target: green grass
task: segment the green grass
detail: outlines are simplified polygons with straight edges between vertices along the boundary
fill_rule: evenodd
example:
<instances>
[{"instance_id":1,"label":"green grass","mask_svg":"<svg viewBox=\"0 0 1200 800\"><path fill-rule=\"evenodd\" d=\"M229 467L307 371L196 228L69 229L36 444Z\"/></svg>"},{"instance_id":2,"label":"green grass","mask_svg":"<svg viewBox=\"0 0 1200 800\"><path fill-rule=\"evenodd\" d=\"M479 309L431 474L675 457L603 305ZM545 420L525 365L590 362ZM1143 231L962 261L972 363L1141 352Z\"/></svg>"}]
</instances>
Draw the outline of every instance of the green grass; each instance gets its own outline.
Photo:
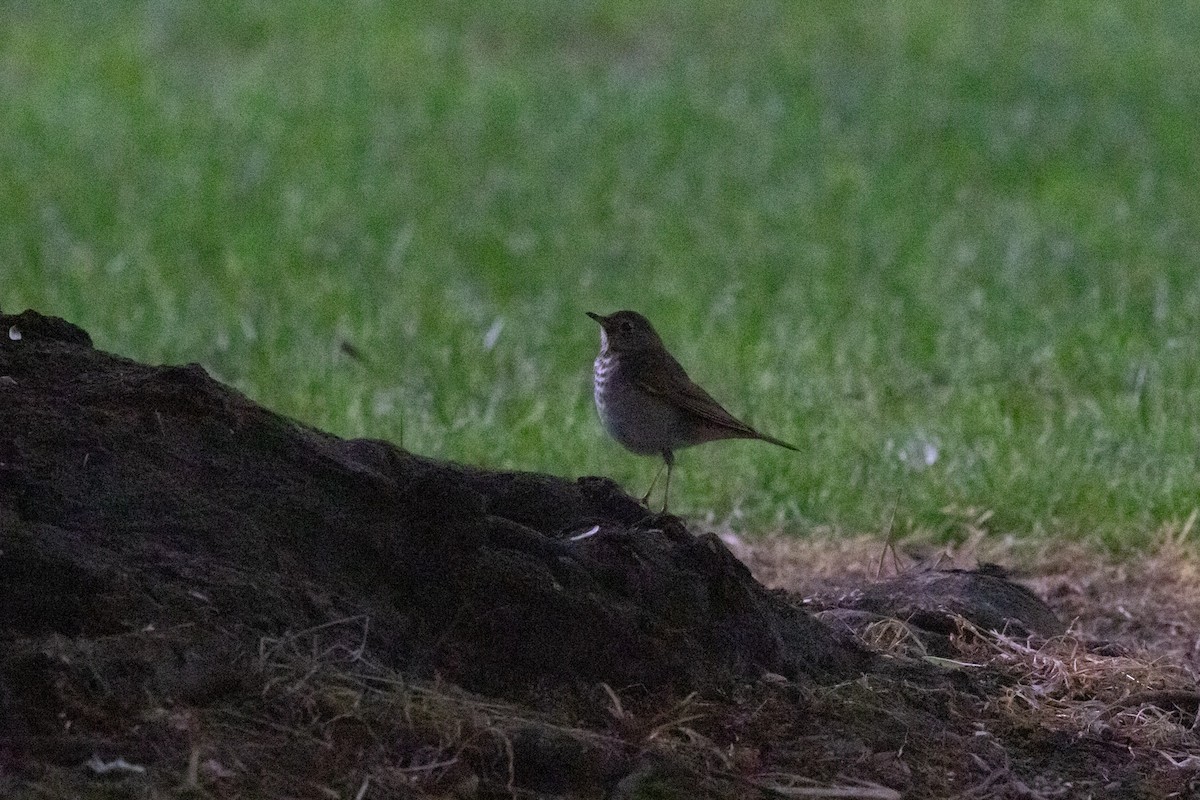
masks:
<instances>
[{"instance_id":1,"label":"green grass","mask_svg":"<svg viewBox=\"0 0 1200 800\"><path fill-rule=\"evenodd\" d=\"M0 15L0 308L34 307L81 323L105 349L148 361L198 362L267 406L343 435L389 438L423 454L498 467L613 476L640 492L656 467L604 439L591 407L590 370L598 333L582 312L632 307L647 313L688 370L733 412L802 448L798 454L756 443L720 443L680 453L675 508L750 529L880 528L895 502L898 525L954 535L983 510L992 531L1097 537L1132 544L1200 505L1200 80L1200 6L1181 0L1149 4L1080 0L1030 6L992 2L514 2L510 3L114 2L8 2ZM369 355L371 370L339 354L342 338Z\"/></svg>"}]
</instances>

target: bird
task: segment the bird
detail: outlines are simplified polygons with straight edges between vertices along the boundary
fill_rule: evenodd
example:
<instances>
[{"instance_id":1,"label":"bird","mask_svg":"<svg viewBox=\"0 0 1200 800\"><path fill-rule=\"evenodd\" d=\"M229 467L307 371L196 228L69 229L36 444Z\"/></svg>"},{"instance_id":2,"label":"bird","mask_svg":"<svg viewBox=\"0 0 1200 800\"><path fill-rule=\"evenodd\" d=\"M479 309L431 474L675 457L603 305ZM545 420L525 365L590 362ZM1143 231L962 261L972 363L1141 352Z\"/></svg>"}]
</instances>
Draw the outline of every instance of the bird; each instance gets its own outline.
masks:
<instances>
[{"instance_id":1,"label":"bird","mask_svg":"<svg viewBox=\"0 0 1200 800\"><path fill-rule=\"evenodd\" d=\"M668 350L648 319L635 311L623 310L605 316L592 312L585 313L600 325L600 351L594 363L594 400L603 428L620 444L635 454L661 456L667 473L662 513L667 513L675 450L711 441L726 439L750 439L763 441L795 451L800 448L761 432L735 417L693 380ZM651 493L663 471L661 466L641 503L648 506Z\"/></svg>"}]
</instances>

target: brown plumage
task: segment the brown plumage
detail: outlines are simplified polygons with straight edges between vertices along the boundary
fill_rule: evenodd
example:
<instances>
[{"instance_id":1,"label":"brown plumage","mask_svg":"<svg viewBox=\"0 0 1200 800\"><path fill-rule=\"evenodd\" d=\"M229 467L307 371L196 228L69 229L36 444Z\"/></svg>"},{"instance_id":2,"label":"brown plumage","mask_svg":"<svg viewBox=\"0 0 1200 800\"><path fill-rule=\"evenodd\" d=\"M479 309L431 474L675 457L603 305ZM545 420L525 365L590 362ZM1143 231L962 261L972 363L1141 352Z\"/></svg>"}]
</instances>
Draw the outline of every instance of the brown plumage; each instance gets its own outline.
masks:
<instances>
[{"instance_id":1,"label":"brown plumage","mask_svg":"<svg viewBox=\"0 0 1200 800\"><path fill-rule=\"evenodd\" d=\"M598 413L605 428L623 446L638 454L658 454L663 457L667 472L663 511L667 510L674 450L714 440L737 438L760 440L793 450L798 448L779 439L762 433L732 415L701 387L691 380L684 369L668 351L647 319L634 311L619 311L607 316L587 313L601 325L601 350L595 362L594 393ZM642 502L649 502L649 490Z\"/></svg>"}]
</instances>

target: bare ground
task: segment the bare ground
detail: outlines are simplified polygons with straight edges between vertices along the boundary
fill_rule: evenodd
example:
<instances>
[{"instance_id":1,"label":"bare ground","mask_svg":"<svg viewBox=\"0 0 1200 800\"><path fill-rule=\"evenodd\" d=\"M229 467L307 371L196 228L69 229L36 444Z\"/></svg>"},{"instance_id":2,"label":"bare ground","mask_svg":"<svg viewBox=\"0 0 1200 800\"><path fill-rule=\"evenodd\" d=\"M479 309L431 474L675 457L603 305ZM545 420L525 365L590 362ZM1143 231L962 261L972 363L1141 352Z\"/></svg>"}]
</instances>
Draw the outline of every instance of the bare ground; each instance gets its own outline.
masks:
<instances>
[{"instance_id":1,"label":"bare ground","mask_svg":"<svg viewBox=\"0 0 1200 800\"><path fill-rule=\"evenodd\" d=\"M964 677L960 690L871 676L816 688L769 676L705 696L604 686L531 705L484 697L436 680L412 680L375 662L361 649L370 621L362 616L260 642L237 691L217 703L160 702L148 693L140 703L111 705L94 689L59 713L64 735L46 739L35 763L20 763L14 750L0 751L0 793L7 797L422 797L790 797L1135 798L1195 797L1200 789L1200 742L1195 670L1200 651L1200 587L1194 543L1169 531L1156 551L1119 558L1077 545L1055 548L977 541L976 554L1012 565L1063 616L1072 620L1069 633L1044 640L982 632L963 620L947 654L935 657L902 619L879 619L860 630L864 642L899 663L924 663ZM763 580L821 607L836 593L873 580L882 547L877 536L836 539L729 541ZM128 655L140 641L170 641L172 630L126 634L120 650ZM61 660L88 658L64 640ZM87 731L90 750L70 747Z\"/></svg>"}]
</instances>

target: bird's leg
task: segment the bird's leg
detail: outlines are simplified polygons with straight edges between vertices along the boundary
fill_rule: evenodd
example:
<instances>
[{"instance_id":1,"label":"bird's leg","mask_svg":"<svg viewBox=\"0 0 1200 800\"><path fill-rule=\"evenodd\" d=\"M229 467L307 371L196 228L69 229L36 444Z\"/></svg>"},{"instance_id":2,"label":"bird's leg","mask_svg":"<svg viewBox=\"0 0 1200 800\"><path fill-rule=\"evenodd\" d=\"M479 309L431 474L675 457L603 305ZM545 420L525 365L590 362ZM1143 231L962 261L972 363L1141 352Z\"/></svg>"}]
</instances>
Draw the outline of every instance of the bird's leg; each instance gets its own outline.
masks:
<instances>
[{"instance_id":1,"label":"bird's leg","mask_svg":"<svg viewBox=\"0 0 1200 800\"><path fill-rule=\"evenodd\" d=\"M665 464L661 465L645 495L640 501L641 505L648 506L648 502L652 492L659 478L662 474Z\"/></svg>"},{"instance_id":2,"label":"bird's leg","mask_svg":"<svg viewBox=\"0 0 1200 800\"><path fill-rule=\"evenodd\" d=\"M668 507L670 483L674 459L672 450L664 450L663 455L667 473L666 483L664 489L664 499L663 508L661 513L666 514Z\"/></svg>"}]
</instances>

